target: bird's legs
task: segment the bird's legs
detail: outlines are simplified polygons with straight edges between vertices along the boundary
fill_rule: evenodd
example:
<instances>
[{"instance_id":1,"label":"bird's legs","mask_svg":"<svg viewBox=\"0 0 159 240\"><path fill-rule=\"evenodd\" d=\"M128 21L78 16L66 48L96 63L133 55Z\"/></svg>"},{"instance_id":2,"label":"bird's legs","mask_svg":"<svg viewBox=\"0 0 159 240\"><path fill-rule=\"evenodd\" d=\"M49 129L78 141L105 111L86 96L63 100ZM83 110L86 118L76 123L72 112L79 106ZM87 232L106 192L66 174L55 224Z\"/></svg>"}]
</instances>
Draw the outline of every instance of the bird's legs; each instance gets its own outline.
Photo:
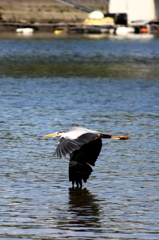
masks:
<instances>
[{"instance_id":1,"label":"bird's legs","mask_svg":"<svg viewBox=\"0 0 159 240\"><path fill-rule=\"evenodd\" d=\"M74 184L76 184L76 188L82 188L82 180L80 181L72 181L72 188L74 188Z\"/></svg>"}]
</instances>

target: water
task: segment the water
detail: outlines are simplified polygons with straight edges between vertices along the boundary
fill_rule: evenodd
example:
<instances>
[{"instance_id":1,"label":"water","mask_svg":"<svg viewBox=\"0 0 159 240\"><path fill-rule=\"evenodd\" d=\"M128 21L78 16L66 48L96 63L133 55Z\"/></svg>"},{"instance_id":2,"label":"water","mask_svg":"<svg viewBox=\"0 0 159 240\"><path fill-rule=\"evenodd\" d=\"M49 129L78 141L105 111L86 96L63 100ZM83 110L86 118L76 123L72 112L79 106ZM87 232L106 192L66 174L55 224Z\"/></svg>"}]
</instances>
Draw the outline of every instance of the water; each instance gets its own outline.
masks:
<instances>
[{"instance_id":1,"label":"water","mask_svg":"<svg viewBox=\"0 0 159 240\"><path fill-rule=\"evenodd\" d=\"M159 55L158 38L147 35L135 38L106 37L101 39L88 38L88 36L54 37L50 35L43 37L35 34L31 38L13 35L4 35L0 40L0 97L0 128L1 132L0 145L1 150L0 159L0 197L0 239L8 239L116 239L128 240L133 239L159 239L159 182L158 178L159 168L159 73L158 69ZM58 139L43 138L43 135L61 130L67 130L73 126L81 126L101 131L110 134L128 134L132 138L128 141L103 140L103 147L93 172L82 190L72 189L68 179L68 159L60 160L53 156Z\"/></svg>"}]
</instances>

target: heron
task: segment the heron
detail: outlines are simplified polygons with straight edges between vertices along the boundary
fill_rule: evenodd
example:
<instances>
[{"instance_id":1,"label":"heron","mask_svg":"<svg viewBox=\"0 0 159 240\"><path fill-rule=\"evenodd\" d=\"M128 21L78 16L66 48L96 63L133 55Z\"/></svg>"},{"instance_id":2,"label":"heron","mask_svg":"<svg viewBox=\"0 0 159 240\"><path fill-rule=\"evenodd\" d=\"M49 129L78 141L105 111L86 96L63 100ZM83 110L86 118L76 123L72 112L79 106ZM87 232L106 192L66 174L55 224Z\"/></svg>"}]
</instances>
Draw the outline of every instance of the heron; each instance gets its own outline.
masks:
<instances>
[{"instance_id":1,"label":"heron","mask_svg":"<svg viewBox=\"0 0 159 240\"><path fill-rule=\"evenodd\" d=\"M60 137L60 139L56 149L55 153L58 158L65 158L68 154L70 155L69 170L69 181L72 182L72 188L76 184L77 189L78 187L82 188L83 181L85 183L86 183L93 170L91 166L95 166L95 163L100 153L102 146L102 139L108 139L125 140L129 139L129 136L121 135L123 136L115 136L103 133L93 130L81 127L73 127L67 132L56 132L51 134L45 135L43 136L46 137Z\"/></svg>"}]
</instances>

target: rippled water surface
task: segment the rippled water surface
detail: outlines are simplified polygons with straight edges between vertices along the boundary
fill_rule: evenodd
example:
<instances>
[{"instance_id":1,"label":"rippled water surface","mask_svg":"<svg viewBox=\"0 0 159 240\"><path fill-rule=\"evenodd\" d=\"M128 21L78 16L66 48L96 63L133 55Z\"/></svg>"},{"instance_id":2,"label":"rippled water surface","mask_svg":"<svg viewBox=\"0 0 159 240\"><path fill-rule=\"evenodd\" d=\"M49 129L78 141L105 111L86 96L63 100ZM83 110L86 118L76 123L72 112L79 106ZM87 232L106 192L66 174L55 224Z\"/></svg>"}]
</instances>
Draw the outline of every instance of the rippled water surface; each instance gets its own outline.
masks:
<instances>
[{"instance_id":1,"label":"rippled water surface","mask_svg":"<svg viewBox=\"0 0 159 240\"><path fill-rule=\"evenodd\" d=\"M121 38L116 36L98 39L91 36L52 37L51 35L40 36L36 35L29 37L24 37L13 35L6 35L0 38L0 129L1 133L0 140L0 206L0 239L120 239L124 240L137 239L159 239L159 83L159 38L147 35ZM128 141L103 140L103 147L93 172L83 189L72 189L68 179L68 159L58 159L53 155L58 139L43 138L43 135L61 130L67 130L73 126L81 126L101 131L110 134L128 134L132 138Z\"/></svg>"}]
</instances>

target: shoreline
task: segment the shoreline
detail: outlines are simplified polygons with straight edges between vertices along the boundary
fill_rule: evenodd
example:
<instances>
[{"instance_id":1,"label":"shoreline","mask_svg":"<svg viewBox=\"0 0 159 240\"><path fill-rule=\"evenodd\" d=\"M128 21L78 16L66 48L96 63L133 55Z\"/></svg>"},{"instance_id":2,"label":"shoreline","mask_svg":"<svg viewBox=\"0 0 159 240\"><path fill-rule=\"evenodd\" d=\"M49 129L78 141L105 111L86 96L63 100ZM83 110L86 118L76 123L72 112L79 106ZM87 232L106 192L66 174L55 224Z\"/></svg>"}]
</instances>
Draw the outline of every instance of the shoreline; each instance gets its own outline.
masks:
<instances>
[{"instance_id":1,"label":"shoreline","mask_svg":"<svg viewBox=\"0 0 159 240\"><path fill-rule=\"evenodd\" d=\"M64 33L94 33L98 34L103 33L109 33L110 29L115 32L117 28L124 26L118 25L113 24L89 25L84 24L84 20L88 18L88 13L67 5L58 2L54 0L45 0L45 4L43 0L13 0L0 0L0 33L5 32L15 32L19 28L32 28L34 32L51 32L60 31ZM99 10L106 13L107 11L106 5L104 5L105 0L93 1L87 1L71 0L75 3L78 3L93 10ZM149 29L146 30L146 24L141 23L140 25L133 25L127 26L134 28L134 33L140 33L141 28L145 29L148 33ZM149 25L151 29L150 32L153 33L159 33L159 23L154 22Z\"/></svg>"},{"instance_id":2,"label":"shoreline","mask_svg":"<svg viewBox=\"0 0 159 240\"><path fill-rule=\"evenodd\" d=\"M33 29L33 32L44 32L53 33L57 34L62 32L63 33L83 33L87 32L87 29L82 22L74 23L34 23L26 23L28 24L20 23L9 23L11 22L6 23L0 22L0 33L5 32L16 32L18 28L19 29L23 29L22 30L26 28Z\"/></svg>"},{"instance_id":3,"label":"shoreline","mask_svg":"<svg viewBox=\"0 0 159 240\"><path fill-rule=\"evenodd\" d=\"M59 34L63 33L68 34L83 34L87 33L92 34L108 34L112 33L116 34L118 28L124 28L128 30L130 27L130 29L134 28L134 31L129 33L140 34L159 34L159 27L158 23L157 26L155 23L150 25L150 31L142 31L140 30L144 29L148 30L146 25L139 25L125 26L112 24L98 25L87 25L83 23L85 22L75 22L77 23L72 22L64 23L65 22L53 23L31 23L11 22L0 22L0 34L3 33L7 32L29 34L31 33L44 32ZM28 31L29 32L25 31L27 27ZM126 31L125 34L130 32Z\"/></svg>"}]
</instances>

